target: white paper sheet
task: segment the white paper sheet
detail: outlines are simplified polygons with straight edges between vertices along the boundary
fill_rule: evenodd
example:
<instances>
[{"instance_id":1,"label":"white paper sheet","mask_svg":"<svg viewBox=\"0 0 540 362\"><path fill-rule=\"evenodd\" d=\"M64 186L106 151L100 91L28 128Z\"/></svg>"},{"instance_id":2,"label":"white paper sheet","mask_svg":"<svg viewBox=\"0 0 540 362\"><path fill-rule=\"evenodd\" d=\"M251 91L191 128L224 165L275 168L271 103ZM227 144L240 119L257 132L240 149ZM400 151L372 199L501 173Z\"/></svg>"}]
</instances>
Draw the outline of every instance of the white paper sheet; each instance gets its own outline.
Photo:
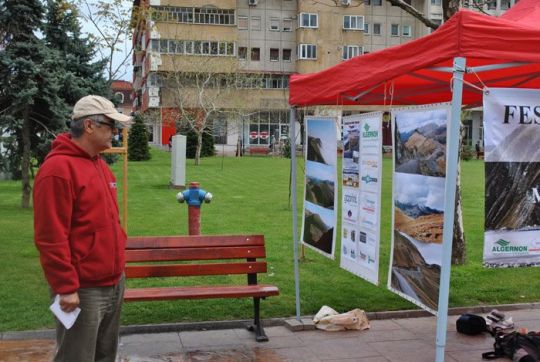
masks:
<instances>
[{"instance_id":1,"label":"white paper sheet","mask_svg":"<svg viewBox=\"0 0 540 362\"><path fill-rule=\"evenodd\" d=\"M59 303L60 298L57 294L53 303L50 307L50 309L60 322L64 325L66 329L70 329L75 322L81 310L78 306L74 311L67 313L62 310Z\"/></svg>"}]
</instances>

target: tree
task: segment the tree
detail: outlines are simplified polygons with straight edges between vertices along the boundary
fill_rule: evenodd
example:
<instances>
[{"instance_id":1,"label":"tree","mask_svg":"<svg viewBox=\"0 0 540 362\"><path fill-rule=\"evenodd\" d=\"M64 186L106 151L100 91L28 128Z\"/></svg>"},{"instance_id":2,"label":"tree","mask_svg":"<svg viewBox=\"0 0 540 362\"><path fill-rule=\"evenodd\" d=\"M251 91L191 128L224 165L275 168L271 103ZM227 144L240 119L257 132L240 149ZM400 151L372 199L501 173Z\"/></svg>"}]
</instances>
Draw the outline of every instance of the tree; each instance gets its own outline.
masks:
<instances>
[{"instance_id":1,"label":"tree","mask_svg":"<svg viewBox=\"0 0 540 362\"><path fill-rule=\"evenodd\" d=\"M5 157L20 159L20 176L22 183L22 208L28 208L30 204L31 189L30 178L32 157L38 152L39 139L51 137L55 131L64 127L63 122L67 117L68 110L64 102L58 95L60 88L59 75L61 71L60 57L57 52L46 47L43 40L37 37L36 33L43 30L42 23L44 9L39 0L5 0L0 3L0 33L2 37L0 45L0 77L0 124L2 133L7 132L13 137L14 143Z\"/></svg>"},{"instance_id":2,"label":"tree","mask_svg":"<svg viewBox=\"0 0 540 362\"><path fill-rule=\"evenodd\" d=\"M109 87L103 76L107 63L106 59L94 61L96 54L96 44L87 37L82 35L79 20L79 12L76 6L68 0L47 0L47 15L44 27L45 41L48 47L56 50L60 53L62 62L61 96L69 105L73 105L82 97L89 94L107 96L109 92Z\"/></svg>"},{"instance_id":3,"label":"tree","mask_svg":"<svg viewBox=\"0 0 540 362\"><path fill-rule=\"evenodd\" d=\"M143 161L151 159L151 155L149 150L148 141L148 135L146 127L143 121L143 117L138 113L134 117L134 123L131 128L129 132L129 136L128 159L131 161Z\"/></svg>"},{"instance_id":4,"label":"tree","mask_svg":"<svg viewBox=\"0 0 540 362\"><path fill-rule=\"evenodd\" d=\"M93 32L89 34L90 39L94 41L101 59L107 62L106 77L109 84L112 80L122 78L127 72L127 67L133 50L131 41L132 31L132 16L137 16L138 7L133 6L133 1L123 0L76 0L80 10L79 14L82 18L93 26Z\"/></svg>"}]
</instances>

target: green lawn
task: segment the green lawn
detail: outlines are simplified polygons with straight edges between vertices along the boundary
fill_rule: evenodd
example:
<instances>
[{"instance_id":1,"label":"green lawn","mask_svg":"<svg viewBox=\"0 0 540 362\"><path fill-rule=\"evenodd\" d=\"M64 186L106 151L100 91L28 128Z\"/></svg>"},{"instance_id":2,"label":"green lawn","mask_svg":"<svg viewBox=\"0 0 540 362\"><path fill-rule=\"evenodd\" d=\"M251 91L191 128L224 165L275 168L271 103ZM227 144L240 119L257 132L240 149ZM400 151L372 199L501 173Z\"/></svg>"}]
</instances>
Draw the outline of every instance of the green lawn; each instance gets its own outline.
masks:
<instances>
[{"instance_id":1,"label":"green lawn","mask_svg":"<svg viewBox=\"0 0 540 362\"><path fill-rule=\"evenodd\" d=\"M202 188L213 193L213 202L202 207L202 233L207 234L262 233L266 236L269 272L259 281L278 285L282 295L262 301L263 318L291 316L295 314L291 209L288 202L289 160L263 157L225 158L203 159L201 166L195 167L190 160L187 167L188 181L199 181ZM20 183L0 180L0 223L2 251L0 255L0 331L48 328L54 326L49 308L48 290L39 265L38 255L33 244L32 211L20 209ZM532 302L540 300L540 268L514 269L485 269L481 266L483 238L483 162L474 160L462 163L465 232L467 239L468 261L466 265L452 268L450 307L487 304ZM323 305L328 305L339 311L361 308L367 311L410 309L416 307L386 290L390 249L391 197L391 160L385 158L383 176L383 205L381 234L380 287L375 286L339 268L339 260L330 260L310 250L306 250L306 258L300 265L301 297L301 311L303 315L314 314ZM129 164L129 235L158 235L187 234L187 206L175 201L176 190L169 189L170 165L169 153L152 150L153 159L148 162L133 162ZM215 300L139 303L125 304L123 316L123 324L133 324L209 320L246 319L252 316L251 300ZM299 162L298 193L302 196L303 162ZM120 164L114 166L119 179Z\"/></svg>"}]
</instances>

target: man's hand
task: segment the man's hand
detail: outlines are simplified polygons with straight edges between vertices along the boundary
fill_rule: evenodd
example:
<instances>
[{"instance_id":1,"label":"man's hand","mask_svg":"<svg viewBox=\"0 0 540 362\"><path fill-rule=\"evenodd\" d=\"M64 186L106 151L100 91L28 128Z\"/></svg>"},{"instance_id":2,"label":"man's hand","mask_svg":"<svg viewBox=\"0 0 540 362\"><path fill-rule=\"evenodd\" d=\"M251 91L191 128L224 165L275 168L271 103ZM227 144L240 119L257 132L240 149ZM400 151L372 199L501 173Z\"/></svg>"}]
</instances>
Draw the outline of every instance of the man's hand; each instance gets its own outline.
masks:
<instances>
[{"instance_id":1,"label":"man's hand","mask_svg":"<svg viewBox=\"0 0 540 362\"><path fill-rule=\"evenodd\" d=\"M79 297L77 292L73 292L75 293L59 295L61 296L59 301L60 307L64 312L68 313L73 311L78 306L80 302Z\"/></svg>"}]
</instances>

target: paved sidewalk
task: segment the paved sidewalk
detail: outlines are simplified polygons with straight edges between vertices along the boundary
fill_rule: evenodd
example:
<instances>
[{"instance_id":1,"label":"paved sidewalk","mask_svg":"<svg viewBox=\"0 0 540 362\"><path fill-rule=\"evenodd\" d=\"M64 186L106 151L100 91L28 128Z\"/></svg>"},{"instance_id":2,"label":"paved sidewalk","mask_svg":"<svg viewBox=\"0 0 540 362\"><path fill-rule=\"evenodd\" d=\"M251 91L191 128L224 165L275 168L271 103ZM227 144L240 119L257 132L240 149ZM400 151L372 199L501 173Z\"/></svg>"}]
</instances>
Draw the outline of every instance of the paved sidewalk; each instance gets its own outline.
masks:
<instances>
[{"instance_id":1,"label":"paved sidewalk","mask_svg":"<svg viewBox=\"0 0 540 362\"><path fill-rule=\"evenodd\" d=\"M234 328L215 330L131 334L122 336L118 361L124 362L191 361L219 361L232 362L255 361L352 361L375 362L390 361L409 362L434 362L435 355L436 317L418 317L418 318L371 319L371 329L364 331L327 332L316 330L305 330L294 332L283 326L272 326L264 328L271 341L264 343L256 343L252 333L240 328ZM36 332L28 333L4 333L0 339L0 361L46 361L51 359L54 347L52 331ZM459 334L455 331L455 321L458 315L449 316L447 331L446 361L456 361L469 362L482 361L481 354L492 349L493 337L486 333L479 336L467 336ZM540 310L536 304L529 308L505 311L506 315L513 317L516 327L540 331ZM35 339L22 339L31 335Z\"/></svg>"}]
</instances>

